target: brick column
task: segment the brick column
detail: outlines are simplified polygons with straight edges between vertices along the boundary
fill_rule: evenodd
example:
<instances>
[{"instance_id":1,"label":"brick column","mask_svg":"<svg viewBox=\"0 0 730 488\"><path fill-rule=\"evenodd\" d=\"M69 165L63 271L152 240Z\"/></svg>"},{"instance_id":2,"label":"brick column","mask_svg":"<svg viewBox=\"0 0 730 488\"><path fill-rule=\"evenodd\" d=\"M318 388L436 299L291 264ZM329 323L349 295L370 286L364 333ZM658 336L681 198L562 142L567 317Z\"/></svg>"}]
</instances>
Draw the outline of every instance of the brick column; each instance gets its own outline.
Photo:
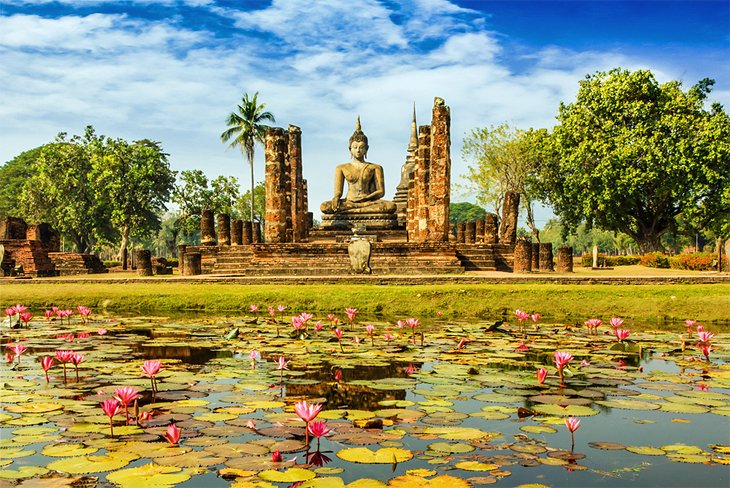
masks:
<instances>
[{"instance_id":1,"label":"brick column","mask_svg":"<svg viewBox=\"0 0 730 488\"><path fill-rule=\"evenodd\" d=\"M202 213L201 218L201 245L208 246L212 246L216 245L216 240L214 220L214 215L212 211L208 209L204 209Z\"/></svg>"},{"instance_id":2,"label":"brick column","mask_svg":"<svg viewBox=\"0 0 730 488\"><path fill-rule=\"evenodd\" d=\"M186 251L187 245L178 245L178 268L179 274L183 275L184 273L184 256Z\"/></svg>"},{"instance_id":3,"label":"brick column","mask_svg":"<svg viewBox=\"0 0 730 488\"><path fill-rule=\"evenodd\" d=\"M458 243L465 243L465 237L466 223L464 222L460 222L456 223L456 239Z\"/></svg>"},{"instance_id":4,"label":"brick column","mask_svg":"<svg viewBox=\"0 0 730 488\"><path fill-rule=\"evenodd\" d=\"M429 193L430 173L431 133L431 128L429 125L419 126L418 137L418 149L416 153L416 162L414 171L413 190L412 198L409 192L409 202L413 201L412 214L412 220L410 224L409 241L414 242L423 242L428 239L429 211L427 198Z\"/></svg>"},{"instance_id":5,"label":"brick column","mask_svg":"<svg viewBox=\"0 0 730 488\"><path fill-rule=\"evenodd\" d=\"M573 250L571 246L559 246L557 254L557 272L569 273L573 273Z\"/></svg>"},{"instance_id":6,"label":"brick column","mask_svg":"<svg viewBox=\"0 0 730 488\"><path fill-rule=\"evenodd\" d=\"M252 221L243 221L242 226L242 245L249 245L253 243L253 238Z\"/></svg>"},{"instance_id":7,"label":"brick column","mask_svg":"<svg viewBox=\"0 0 730 488\"><path fill-rule=\"evenodd\" d=\"M288 187L285 176L286 157L288 142L288 134L281 128L276 127L266 129L265 138L265 159L266 163L265 176L266 199L265 224L265 238L267 243L281 243L286 242L286 217L288 213L286 198ZM258 242L256 238L256 222L253 230L254 242Z\"/></svg>"},{"instance_id":8,"label":"brick column","mask_svg":"<svg viewBox=\"0 0 730 488\"><path fill-rule=\"evenodd\" d=\"M218 233L218 241L219 245L231 245L231 237L230 218L229 214L222 213L217 215Z\"/></svg>"},{"instance_id":9,"label":"brick column","mask_svg":"<svg viewBox=\"0 0 730 488\"><path fill-rule=\"evenodd\" d=\"M521 238L516 241L514 252L514 273L521 273L530 272L532 269L532 245L530 241L523 238Z\"/></svg>"},{"instance_id":10,"label":"brick column","mask_svg":"<svg viewBox=\"0 0 730 488\"><path fill-rule=\"evenodd\" d=\"M475 223L475 242L480 244L485 242L484 238L485 230L485 223L484 219L478 219Z\"/></svg>"},{"instance_id":11,"label":"brick column","mask_svg":"<svg viewBox=\"0 0 730 488\"><path fill-rule=\"evenodd\" d=\"M301 129L293 125L288 125L288 157L290 194L291 232L291 242L301 242L305 235L305 221L304 194L302 166L301 139Z\"/></svg>"},{"instance_id":12,"label":"brick column","mask_svg":"<svg viewBox=\"0 0 730 488\"><path fill-rule=\"evenodd\" d=\"M199 252L186 252L184 256L184 275L189 276L202 274L202 270L201 255Z\"/></svg>"},{"instance_id":13,"label":"brick column","mask_svg":"<svg viewBox=\"0 0 730 488\"><path fill-rule=\"evenodd\" d=\"M242 242L243 228L243 222L240 218L233 221L231 228L231 245L242 245L243 241Z\"/></svg>"},{"instance_id":14,"label":"brick column","mask_svg":"<svg viewBox=\"0 0 730 488\"><path fill-rule=\"evenodd\" d=\"M429 191L428 240L434 242L448 242L449 218L451 161L450 154L450 109L445 104L443 99L435 97L432 113Z\"/></svg>"},{"instance_id":15,"label":"brick column","mask_svg":"<svg viewBox=\"0 0 730 488\"><path fill-rule=\"evenodd\" d=\"M484 242L487 244L496 244L498 241L498 219L496 214L490 213L485 214Z\"/></svg>"},{"instance_id":16,"label":"brick column","mask_svg":"<svg viewBox=\"0 0 730 488\"><path fill-rule=\"evenodd\" d=\"M152 276L153 274L151 258L151 251L147 250L136 250L137 274L140 276Z\"/></svg>"},{"instance_id":17,"label":"brick column","mask_svg":"<svg viewBox=\"0 0 730 488\"><path fill-rule=\"evenodd\" d=\"M510 191L506 192L502 210L502 220L500 230L500 243L505 244L515 244L516 240L520 197L519 193Z\"/></svg>"},{"instance_id":18,"label":"brick column","mask_svg":"<svg viewBox=\"0 0 730 488\"><path fill-rule=\"evenodd\" d=\"M540 243L539 262L540 260L540 271L554 271L553 264L553 260L552 243Z\"/></svg>"},{"instance_id":19,"label":"brick column","mask_svg":"<svg viewBox=\"0 0 730 488\"><path fill-rule=\"evenodd\" d=\"M476 241L476 224L475 220L470 222L466 222L465 233L465 243L470 244L474 244Z\"/></svg>"},{"instance_id":20,"label":"brick column","mask_svg":"<svg viewBox=\"0 0 730 488\"><path fill-rule=\"evenodd\" d=\"M539 260L540 252L540 244L538 243L532 243L532 269L536 271L540 269L540 264Z\"/></svg>"},{"instance_id":21,"label":"brick column","mask_svg":"<svg viewBox=\"0 0 730 488\"><path fill-rule=\"evenodd\" d=\"M259 222L255 222L253 223L252 224L252 243L262 243L262 237L261 226Z\"/></svg>"}]
</instances>

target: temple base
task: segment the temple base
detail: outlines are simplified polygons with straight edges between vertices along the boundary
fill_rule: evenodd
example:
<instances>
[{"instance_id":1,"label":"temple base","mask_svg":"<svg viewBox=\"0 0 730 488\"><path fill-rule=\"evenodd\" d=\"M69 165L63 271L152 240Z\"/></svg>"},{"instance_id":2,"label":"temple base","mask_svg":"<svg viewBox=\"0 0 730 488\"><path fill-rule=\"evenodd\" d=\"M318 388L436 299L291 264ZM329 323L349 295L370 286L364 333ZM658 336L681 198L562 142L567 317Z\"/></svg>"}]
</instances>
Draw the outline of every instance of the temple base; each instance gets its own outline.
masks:
<instances>
[{"instance_id":1,"label":"temple base","mask_svg":"<svg viewBox=\"0 0 730 488\"><path fill-rule=\"evenodd\" d=\"M396 214L365 214L343 213L335 214L322 214L320 229L329 230L347 230L355 228L367 230L391 230L399 228L398 218Z\"/></svg>"}]
</instances>

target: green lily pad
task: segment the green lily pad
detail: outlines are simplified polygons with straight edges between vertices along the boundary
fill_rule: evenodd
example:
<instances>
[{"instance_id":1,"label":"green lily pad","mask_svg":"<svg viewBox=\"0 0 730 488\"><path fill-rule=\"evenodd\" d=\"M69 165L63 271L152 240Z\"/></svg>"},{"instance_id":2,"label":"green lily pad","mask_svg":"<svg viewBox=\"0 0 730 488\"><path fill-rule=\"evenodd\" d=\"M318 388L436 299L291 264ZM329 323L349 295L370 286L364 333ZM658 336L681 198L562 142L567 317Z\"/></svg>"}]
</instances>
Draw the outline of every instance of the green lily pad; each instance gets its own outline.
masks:
<instances>
[{"instance_id":1,"label":"green lily pad","mask_svg":"<svg viewBox=\"0 0 730 488\"><path fill-rule=\"evenodd\" d=\"M71 474L83 474L98 473L116 470L127 465L132 461L139 458L137 454L126 452L111 452L105 455L93 456L80 456L58 460L50 463L46 466L50 469Z\"/></svg>"},{"instance_id":2,"label":"green lily pad","mask_svg":"<svg viewBox=\"0 0 730 488\"><path fill-rule=\"evenodd\" d=\"M628 451L636 454L654 456L658 456L666 454L666 451L655 447L649 446L627 446L626 449Z\"/></svg>"},{"instance_id":3,"label":"green lily pad","mask_svg":"<svg viewBox=\"0 0 730 488\"><path fill-rule=\"evenodd\" d=\"M149 463L141 466L119 470L106 476L108 480L124 488L151 487L162 487L171 486L189 480L197 471L189 469L182 469L172 466L163 466Z\"/></svg>"},{"instance_id":4,"label":"green lily pad","mask_svg":"<svg viewBox=\"0 0 730 488\"><path fill-rule=\"evenodd\" d=\"M32 478L36 476L41 476L49 472L49 469L43 467L35 466L21 466L16 470L0 470L0 479L16 479L14 480Z\"/></svg>"},{"instance_id":5,"label":"green lily pad","mask_svg":"<svg viewBox=\"0 0 730 488\"><path fill-rule=\"evenodd\" d=\"M364 447L350 448L343 449L337 452L337 456L343 460L356 463L375 464L391 464L395 462L403 462L411 459L413 456L412 452L404 449L394 448L383 448L373 451Z\"/></svg>"},{"instance_id":6,"label":"green lily pad","mask_svg":"<svg viewBox=\"0 0 730 488\"><path fill-rule=\"evenodd\" d=\"M264 480L279 483L292 483L302 481L306 481L316 477L315 473L306 469L293 467L282 472L274 470L266 470L258 473L258 477Z\"/></svg>"}]
</instances>

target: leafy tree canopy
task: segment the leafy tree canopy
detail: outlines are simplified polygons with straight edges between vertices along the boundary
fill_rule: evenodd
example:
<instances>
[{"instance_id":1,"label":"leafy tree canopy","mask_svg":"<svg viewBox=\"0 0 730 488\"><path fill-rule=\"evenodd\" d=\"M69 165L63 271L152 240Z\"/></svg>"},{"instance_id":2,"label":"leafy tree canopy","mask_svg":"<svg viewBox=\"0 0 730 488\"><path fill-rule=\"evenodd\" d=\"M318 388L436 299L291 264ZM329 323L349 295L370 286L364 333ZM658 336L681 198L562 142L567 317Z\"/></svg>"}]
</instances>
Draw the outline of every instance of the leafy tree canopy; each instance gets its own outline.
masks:
<instances>
[{"instance_id":1,"label":"leafy tree canopy","mask_svg":"<svg viewBox=\"0 0 730 488\"><path fill-rule=\"evenodd\" d=\"M701 227L727 228L730 209L730 118L717 103L708 111L703 105L714 81L705 79L685 92L678 81L659 84L649 70L631 71L616 69L588 76L582 81L575 102L560 105L558 121L551 138L550 152L544 155L540 178L542 194L569 228L574 229L582 220L606 230L623 232L633 238L644 252L661 249L661 236L675 228L678 218L683 215Z\"/></svg>"},{"instance_id":2,"label":"leafy tree canopy","mask_svg":"<svg viewBox=\"0 0 730 488\"><path fill-rule=\"evenodd\" d=\"M480 206L467 202L460 202L456 203L451 203L450 208L449 221L453 223L460 222L466 222L475 221L478 219L483 219L486 212L484 208Z\"/></svg>"},{"instance_id":3,"label":"leafy tree canopy","mask_svg":"<svg viewBox=\"0 0 730 488\"><path fill-rule=\"evenodd\" d=\"M40 155L43 145L39 147L26 151L17 156L0 167L0 205L0 218L10 216L21 216L21 211L19 203L22 190L24 184L33 175L33 164Z\"/></svg>"}]
</instances>

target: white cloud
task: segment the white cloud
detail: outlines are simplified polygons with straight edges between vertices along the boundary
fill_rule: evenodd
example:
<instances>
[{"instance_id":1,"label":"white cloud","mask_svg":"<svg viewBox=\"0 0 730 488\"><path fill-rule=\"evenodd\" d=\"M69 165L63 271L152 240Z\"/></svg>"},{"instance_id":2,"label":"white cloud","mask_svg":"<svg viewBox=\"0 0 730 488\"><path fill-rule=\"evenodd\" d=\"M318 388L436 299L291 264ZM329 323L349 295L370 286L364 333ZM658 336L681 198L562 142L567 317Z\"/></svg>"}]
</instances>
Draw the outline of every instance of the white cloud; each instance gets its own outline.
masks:
<instances>
[{"instance_id":1,"label":"white cloud","mask_svg":"<svg viewBox=\"0 0 730 488\"><path fill-rule=\"evenodd\" d=\"M617 66L657 68L659 79L681 76L669 65L633 58L618 52L575 52L548 47L522 56L525 67L515 74L504 59L501 35L484 29L471 12L443 0L405 0L397 12L373 0L358 2L358 9L334 0L315 2L275 0L267 9L245 13L211 6L210 10L234 19L240 31L228 40L215 39L215 33L181 27L175 21L146 21L122 15L97 14L50 19L32 15L0 16L0 80L0 117L7 129L0 133L0 161L7 161L20 152L51 140L58 131L81 133L85 124L93 124L99 133L130 139L149 138L161 141L175 170L200 168L210 175L237 175L243 183L246 169L240 152L226 149L219 139L226 115L235 108L243 92L260 92L259 98L277 116L277 125L297 124L303 131L304 176L309 180L310 210L317 212L320 202L331 198L333 168L348 158L347 143L358 113L371 143L369 159L384 165L388 199L393 197L408 144L412 103L416 102L419 124L429 123L433 96L443 97L452 110L452 180L467 171L460 155L461 137L472 128L508 122L521 127L552 127L559 102L572 100L584 75ZM263 179L263 151L257 148L256 179ZM712 97L727 104L729 90L717 90ZM276 40L261 39L261 33L274 33Z\"/></svg>"}]
</instances>

